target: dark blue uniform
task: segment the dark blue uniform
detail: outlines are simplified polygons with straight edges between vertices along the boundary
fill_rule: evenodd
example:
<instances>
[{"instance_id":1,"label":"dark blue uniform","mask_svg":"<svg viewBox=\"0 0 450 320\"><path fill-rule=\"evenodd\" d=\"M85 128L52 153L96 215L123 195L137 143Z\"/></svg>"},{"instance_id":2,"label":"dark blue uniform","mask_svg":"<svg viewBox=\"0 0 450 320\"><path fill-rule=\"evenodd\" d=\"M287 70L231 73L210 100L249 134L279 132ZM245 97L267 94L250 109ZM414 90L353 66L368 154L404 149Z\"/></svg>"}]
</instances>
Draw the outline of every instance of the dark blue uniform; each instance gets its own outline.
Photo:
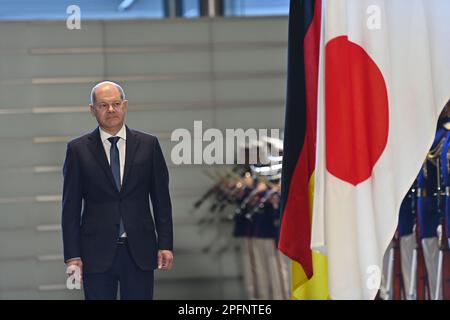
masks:
<instances>
[{"instance_id":1,"label":"dark blue uniform","mask_svg":"<svg viewBox=\"0 0 450 320\"><path fill-rule=\"evenodd\" d=\"M445 192L445 195L443 200L444 206L445 219L446 233L449 237L450 229L450 160L448 157L450 146L450 132L447 132L444 144L441 153L441 169L443 181L442 188Z\"/></svg>"},{"instance_id":2,"label":"dark blue uniform","mask_svg":"<svg viewBox=\"0 0 450 320\"><path fill-rule=\"evenodd\" d=\"M414 207L416 203L415 196L411 188L403 200L400 208L399 217L398 230L400 238L401 237L408 235L412 233L415 222L416 217L415 216L415 209Z\"/></svg>"},{"instance_id":3,"label":"dark blue uniform","mask_svg":"<svg viewBox=\"0 0 450 320\"><path fill-rule=\"evenodd\" d=\"M275 224L275 209L270 201L266 201L260 211L253 215L254 226L255 224L253 235L257 238L269 238L274 239L276 236L276 232L277 232ZM264 197L267 196L270 191L269 189L264 195Z\"/></svg>"},{"instance_id":4,"label":"dark blue uniform","mask_svg":"<svg viewBox=\"0 0 450 320\"><path fill-rule=\"evenodd\" d=\"M420 239L426 238L437 237L437 233L436 230L440 219L438 211L437 202L434 195L437 191L437 167L429 161L426 161L422 167L417 179L418 195L417 206L418 204L418 219ZM446 135L447 131L444 127L440 127L437 132L432 148L436 147L441 140Z\"/></svg>"},{"instance_id":5,"label":"dark blue uniform","mask_svg":"<svg viewBox=\"0 0 450 320\"><path fill-rule=\"evenodd\" d=\"M233 235L236 237L250 237L252 233L253 227L252 221L246 217L247 212L247 208L241 208L242 202L249 196L253 189L249 187L245 188L242 196L237 201L237 209L238 213L235 214L233 218L234 222L234 226Z\"/></svg>"}]
</instances>

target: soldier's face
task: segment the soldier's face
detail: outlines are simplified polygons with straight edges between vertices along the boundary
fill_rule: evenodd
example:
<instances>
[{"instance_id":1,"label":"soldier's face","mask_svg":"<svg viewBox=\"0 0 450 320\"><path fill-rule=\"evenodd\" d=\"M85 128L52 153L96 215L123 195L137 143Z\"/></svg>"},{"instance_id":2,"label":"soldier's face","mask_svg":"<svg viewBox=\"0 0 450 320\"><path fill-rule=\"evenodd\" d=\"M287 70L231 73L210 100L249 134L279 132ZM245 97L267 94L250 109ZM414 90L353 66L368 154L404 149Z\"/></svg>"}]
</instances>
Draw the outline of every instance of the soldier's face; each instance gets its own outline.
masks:
<instances>
[{"instance_id":1,"label":"soldier's face","mask_svg":"<svg viewBox=\"0 0 450 320\"><path fill-rule=\"evenodd\" d=\"M125 118L128 104L128 100L121 100L120 92L114 85L106 84L96 89L96 99L95 104L91 104L90 107L91 112L95 117L102 128L108 131L118 131L123 125Z\"/></svg>"}]
</instances>

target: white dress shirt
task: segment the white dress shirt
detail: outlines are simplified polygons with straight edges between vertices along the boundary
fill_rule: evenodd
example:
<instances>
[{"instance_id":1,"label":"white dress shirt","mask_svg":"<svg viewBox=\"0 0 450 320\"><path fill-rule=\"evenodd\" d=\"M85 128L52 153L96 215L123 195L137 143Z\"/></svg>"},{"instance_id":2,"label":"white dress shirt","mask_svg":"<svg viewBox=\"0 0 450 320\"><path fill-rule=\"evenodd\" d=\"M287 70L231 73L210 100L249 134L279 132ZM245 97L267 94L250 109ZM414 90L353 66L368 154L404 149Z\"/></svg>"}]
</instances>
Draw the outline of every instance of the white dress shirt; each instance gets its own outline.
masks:
<instances>
[{"instance_id":1,"label":"white dress shirt","mask_svg":"<svg viewBox=\"0 0 450 320\"><path fill-rule=\"evenodd\" d=\"M115 136L120 138L117 143L117 146L119 151L120 173L120 180L122 185L125 164L126 146L126 128L124 124L119 131ZM111 142L107 139L114 136L106 132L99 127L100 135L101 140L109 163L110 165L110 156ZM126 231L120 236L122 237L126 237Z\"/></svg>"}]
</instances>

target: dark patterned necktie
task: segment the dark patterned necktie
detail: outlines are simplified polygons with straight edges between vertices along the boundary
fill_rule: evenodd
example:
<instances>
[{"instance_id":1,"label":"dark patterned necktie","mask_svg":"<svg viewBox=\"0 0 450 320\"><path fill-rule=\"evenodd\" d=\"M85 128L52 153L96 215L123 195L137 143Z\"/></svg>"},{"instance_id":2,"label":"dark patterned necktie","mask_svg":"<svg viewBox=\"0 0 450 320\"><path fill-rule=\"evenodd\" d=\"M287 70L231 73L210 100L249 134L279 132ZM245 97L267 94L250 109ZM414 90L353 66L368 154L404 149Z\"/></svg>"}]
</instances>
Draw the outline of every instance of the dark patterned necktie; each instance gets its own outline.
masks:
<instances>
[{"instance_id":1,"label":"dark patterned necktie","mask_svg":"<svg viewBox=\"0 0 450 320\"><path fill-rule=\"evenodd\" d=\"M111 144L110 153L110 165L116 186L119 192L120 192L121 188L120 169L120 162L119 151L117 145L117 143L120 138L121 137L111 137L107 139L109 140ZM123 223L122 218L121 217L120 221L119 238L125 231Z\"/></svg>"}]
</instances>

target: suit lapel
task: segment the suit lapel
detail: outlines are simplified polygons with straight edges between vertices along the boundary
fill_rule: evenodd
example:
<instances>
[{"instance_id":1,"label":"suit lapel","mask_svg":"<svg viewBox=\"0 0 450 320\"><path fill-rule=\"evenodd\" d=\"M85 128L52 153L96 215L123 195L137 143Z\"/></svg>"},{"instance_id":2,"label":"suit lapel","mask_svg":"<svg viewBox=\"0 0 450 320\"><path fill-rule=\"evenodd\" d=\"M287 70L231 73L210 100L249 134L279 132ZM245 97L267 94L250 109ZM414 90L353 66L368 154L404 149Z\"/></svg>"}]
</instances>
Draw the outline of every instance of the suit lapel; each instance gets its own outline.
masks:
<instances>
[{"instance_id":1,"label":"suit lapel","mask_svg":"<svg viewBox=\"0 0 450 320\"><path fill-rule=\"evenodd\" d=\"M139 140L136 133L135 132L131 130L126 126L126 151L125 160L124 175L122 181L122 185L121 192L125 192L124 191L126 185L127 179L132 168L132 166L137 148L139 144Z\"/></svg>"},{"instance_id":2,"label":"suit lapel","mask_svg":"<svg viewBox=\"0 0 450 320\"><path fill-rule=\"evenodd\" d=\"M88 146L90 150L93 154L97 160L99 165L104 171L114 190L118 192L117 188L115 184L114 179L107 157L105 153L104 147L102 142L100 136L99 128L97 127L89 136L89 142Z\"/></svg>"}]
</instances>

